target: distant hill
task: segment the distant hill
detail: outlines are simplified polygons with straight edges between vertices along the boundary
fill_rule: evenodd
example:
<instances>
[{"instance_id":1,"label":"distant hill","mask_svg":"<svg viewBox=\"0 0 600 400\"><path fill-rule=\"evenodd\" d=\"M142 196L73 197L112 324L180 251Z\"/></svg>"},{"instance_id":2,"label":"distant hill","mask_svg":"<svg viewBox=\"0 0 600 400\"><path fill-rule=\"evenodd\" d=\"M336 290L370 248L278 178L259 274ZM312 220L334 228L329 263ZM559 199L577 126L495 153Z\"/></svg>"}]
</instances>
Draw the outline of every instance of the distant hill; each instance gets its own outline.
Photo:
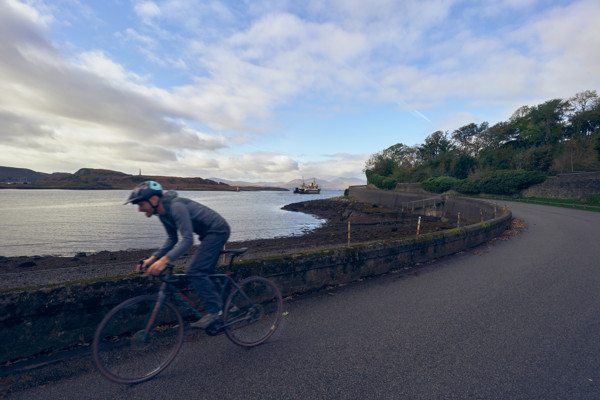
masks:
<instances>
[{"instance_id":1,"label":"distant hill","mask_svg":"<svg viewBox=\"0 0 600 400\"><path fill-rule=\"evenodd\" d=\"M340 177L332 180L316 179L316 183L320 185L322 190L344 190L350 186L365 185L366 183L366 179L363 180L355 178L346 178ZM232 186L239 185L271 186L282 187L292 190L297 187L302 183L302 179L298 179L287 182L253 182L253 183L242 181L235 181L216 178L209 178L212 180L222 182ZM310 179L304 179L307 184L312 182L312 178Z\"/></svg>"},{"instance_id":2,"label":"distant hill","mask_svg":"<svg viewBox=\"0 0 600 400\"><path fill-rule=\"evenodd\" d=\"M44 179L52 175L50 174L37 172L29 169L18 168L8 167L4 167L0 166L0 183L16 183L27 184L34 183L41 179Z\"/></svg>"},{"instance_id":3,"label":"distant hill","mask_svg":"<svg viewBox=\"0 0 600 400\"><path fill-rule=\"evenodd\" d=\"M48 188L57 189L131 189L141 182L148 180L158 181L165 189L182 190L244 191L265 190L287 190L284 188L266 187L251 185L241 185L233 187L223 182L217 182L210 179L198 178L186 178L163 176L131 175L116 171L97 169L83 168L73 174L65 173L46 174L24 169L0 167L0 188L39 188L44 189Z\"/></svg>"}]
</instances>

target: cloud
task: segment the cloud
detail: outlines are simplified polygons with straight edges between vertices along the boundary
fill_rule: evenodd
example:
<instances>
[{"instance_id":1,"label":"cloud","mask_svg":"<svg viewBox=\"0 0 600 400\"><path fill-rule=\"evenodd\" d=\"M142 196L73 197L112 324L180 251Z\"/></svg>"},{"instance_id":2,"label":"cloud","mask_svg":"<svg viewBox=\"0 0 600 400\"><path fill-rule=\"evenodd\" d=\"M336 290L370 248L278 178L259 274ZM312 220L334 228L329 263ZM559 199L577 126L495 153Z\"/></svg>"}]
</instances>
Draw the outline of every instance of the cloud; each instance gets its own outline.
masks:
<instances>
[{"instance_id":1,"label":"cloud","mask_svg":"<svg viewBox=\"0 0 600 400\"><path fill-rule=\"evenodd\" d=\"M369 143L357 148L357 154L314 155L306 149L319 147L319 143L283 148L288 127L301 118L332 137L327 142L348 142L341 127L322 125L324 115L382 115L368 111L387 104L396 105L423 130L456 129L449 123L479 118L478 111L484 108L506 108L509 113L526 102L571 96L579 91L600 86L597 70L600 65L600 54L590 50L600 47L600 33L595 23L600 17L600 3L592 0L547 3L533 0L478 2L467 0L376 0L280 1L224 2L216 0L167 0L79 4L66 10L63 3L0 1L0 122L3 151L8 161L43 159L45 164L63 166L91 162L85 155L93 151L96 166L110 168L114 164L129 170L161 168L176 175L209 175L230 178L299 177L327 173L353 176L361 173ZM82 22L78 18L94 23L69 43L68 27ZM113 12L130 12L123 18L101 19ZM405 120L395 115L400 133L408 130ZM115 39L109 45L98 37ZM417 139L400 139L410 144ZM335 153L327 148L318 153Z\"/></svg>"},{"instance_id":2,"label":"cloud","mask_svg":"<svg viewBox=\"0 0 600 400\"><path fill-rule=\"evenodd\" d=\"M108 58L102 51L96 50L92 51L87 51L78 55L78 66L94 75L98 78L102 77L102 79L107 80L115 84L115 86L121 85L129 85L132 89L136 89L134 85L130 85L130 80L131 81L143 82L143 78L134 73L128 71L121 65Z\"/></svg>"},{"instance_id":3,"label":"cloud","mask_svg":"<svg viewBox=\"0 0 600 400\"><path fill-rule=\"evenodd\" d=\"M339 177L365 177L362 173L366 160L369 158L370 154L357 154L339 153L326 156L325 160L309 162L302 164L299 169L300 175L306 177L314 177L329 180ZM297 179L297 176L290 179Z\"/></svg>"},{"instance_id":4,"label":"cloud","mask_svg":"<svg viewBox=\"0 0 600 400\"><path fill-rule=\"evenodd\" d=\"M12 40L0 40L0 88L3 94L0 99L0 123L4 128L1 133L4 145L21 146L27 137L27 147L39 149L40 157L55 159L53 152L72 154L64 148L77 148L82 154L86 153L85 145L98 147L114 145L117 159L128 152L117 152L127 142L131 148L140 148L134 143L150 143L163 149L149 151L159 160L174 160L176 154L185 149L213 151L227 146L225 137L219 134L211 135L194 130L185 120L185 116L194 117L187 104L178 109L177 104L169 99L175 97L172 93L148 85L143 78L127 70L121 65L108 58L104 52L96 50L83 52L73 62L64 58L58 49L45 39L43 19L31 9L17 4L14 8L5 6L0 14L0 30L4 37Z\"/></svg>"},{"instance_id":5,"label":"cloud","mask_svg":"<svg viewBox=\"0 0 600 400\"><path fill-rule=\"evenodd\" d=\"M216 154L210 157L200 153L188 153L179 158L178 163L183 163L187 169L196 171L199 176L211 176L224 179L254 181L288 181L305 177L316 177L324 179L330 179L341 176L348 177L361 177L364 164L368 158L369 154L354 154L342 153L327 155L320 161L310 161L300 162L285 154L272 152L257 151L250 153L231 155Z\"/></svg>"},{"instance_id":6,"label":"cloud","mask_svg":"<svg viewBox=\"0 0 600 400\"><path fill-rule=\"evenodd\" d=\"M456 28L448 32L447 36L431 41L421 50L422 57L430 59L427 64L409 63L391 64L382 71L382 87L392 88L386 97L390 100L399 95L409 104L407 108L419 108L428 109L442 104L452 98L465 100L480 106L496 106L516 98L521 102L531 98L546 99L550 96L569 97L577 91L597 86L598 82L592 73L600 63L600 55L588 50L600 46L600 32L594 22L594 16L600 17L600 6L597 2L583 1L576 4L541 11L524 25L504 24L501 37L493 30L481 32L478 27L469 25L470 19L456 21ZM532 2L503 4L503 7L530 7ZM483 16L493 16L487 6L482 8ZM494 7L495 12L501 12L498 3ZM422 31L421 38L427 38L427 31ZM465 15L477 14L475 9ZM582 73L591 79L582 79Z\"/></svg>"},{"instance_id":7,"label":"cloud","mask_svg":"<svg viewBox=\"0 0 600 400\"><path fill-rule=\"evenodd\" d=\"M577 91L582 91L598 85L597 71L600 66L600 54L596 51L589 50L600 48L600 29L595 22L600 16L600 3L593 1L581 1L562 7L556 7L541 17L516 32L516 36L522 40L524 44L530 48L532 56L540 62L538 73L535 78L536 90L540 98L555 97L569 97Z\"/></svg>"},{"instance_id":8,"label":"cloud","mask_svg":"<svg viewBox=\"0 0 600 400\"><path fill-rule=\"evenodd\" d=\"M135 4L134 9L137 15L141 18L143 22L147 24L151 24L153 20L161 15L161 11L159 7L155 2L147 1L143 1Z\"/></svg>"},{"instance_id":9,"label":"cloud","mask_svg":"<svg viewBox=\"0 0 600 400\"><path fill-rule=\"evenodd\" d=\"M2 128L0 131L0 141L6 144L9 143L24 144L29 143L33 144L32 141L38 138L51 138L54 136L54 132L52 128L46 125L43 121L23 118L18 114L0 109L0 121L2 121Z\"/></svg>"},{"instance_id":10,"label":"cloud","mask_svg":"<svg viewBox=\"0 0 600 400\"><path fill-rule=\"evenodd\" d=\"M209 155L204 153L187 151L179 156L178 163L183 165L185 169L196 172L195 176L216 176L223 179L242 179L251 181L272 180L279 180L281 176L298 176L297 172L299 167L298 162L294 160L288 155L279 153L259 151L241 154L215 154Z\"/></svg>"},{"instance_id":11,"label":"cloud","mask_svg":"<svg viewBox=\"0 0 600 400\"><path fill-rule=\"evenodd\" d=\"M289 156L284 154L279 154L271 152L255 152L232 156L220 161L220 167L227 171L235 171L239 173L246 171L259 176L273 176L282 173L286 173L298 170L298 163Z\"/></svg>"}]
</instances>

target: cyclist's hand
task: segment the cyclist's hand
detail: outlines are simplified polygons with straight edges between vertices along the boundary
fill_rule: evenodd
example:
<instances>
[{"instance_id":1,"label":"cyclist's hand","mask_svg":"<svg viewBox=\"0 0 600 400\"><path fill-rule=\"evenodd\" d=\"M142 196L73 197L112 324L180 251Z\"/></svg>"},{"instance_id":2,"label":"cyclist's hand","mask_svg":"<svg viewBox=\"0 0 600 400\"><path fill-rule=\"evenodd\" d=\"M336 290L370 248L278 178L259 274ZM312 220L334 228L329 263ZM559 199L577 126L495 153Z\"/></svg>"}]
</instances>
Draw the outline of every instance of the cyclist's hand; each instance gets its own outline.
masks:
<instances>
[{"instance_id":1,"label":"cyclist's hand","mask_svg":"<svg viewBox=\"0 0 600 400\"><path fill-rule=\"evenodd\" d=\"M136 268L137 273L146 272L148 268L156 259L154 256L152 256L140 262Z\"/></svg>"},{"instance_id":2,"label":"cyclist's hand","mask_svg":"<svg viewBox=\"0 0 600 400\"><path fill-rule=\"evenodd\" d=\"M163 257L156 261L146 270L147 274L151 275L156 276L160 275L169 263L170 261L167 257Z\"/></svg>"}]
</instances>

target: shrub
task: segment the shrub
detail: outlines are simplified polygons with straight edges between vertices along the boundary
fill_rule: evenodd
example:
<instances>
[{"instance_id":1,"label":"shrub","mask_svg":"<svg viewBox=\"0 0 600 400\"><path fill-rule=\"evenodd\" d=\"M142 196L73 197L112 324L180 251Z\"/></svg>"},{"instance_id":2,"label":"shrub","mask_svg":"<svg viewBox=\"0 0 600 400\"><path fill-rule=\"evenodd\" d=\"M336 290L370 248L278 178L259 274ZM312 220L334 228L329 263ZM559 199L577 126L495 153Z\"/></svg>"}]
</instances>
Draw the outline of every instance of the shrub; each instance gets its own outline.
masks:
<instances>
[{"instance_id":1,"label":"shrub","mask_svg":"<svg viewBox=\"0 0 600 400\"><path fill-rule=\"evenodd\" d=\"M446 176L439 176L441 177L430 178L422 182L421 185L423 189L432 192L436 193L440 193L445 192L454 188L454 187L459 181L458 179Z\"/></svg>"},{"instance_id":2,"label":"shrub","mask_svg":"<svg viewBox=\"0 0 600 400\"><path fill-rule=\"evenodd\" d=\"M394 189L397 184L397 180L392 177L388 177L380 175L372 171L368 170L367 169L366 174L368 183L370 183L381 189Z\"/></svg>"},{"instance_id":3,"label":"shrub","mask_svg":"<svg viewBox=\"0 0 600 400\"><path fill-rule=\"evenodd\" d=\"M467 194L477 194L481 192L478 180L463 179L458 182L454 185L454 190L460 193Z\"/></svg>"},{"instance_id":4,"label":"shrub","mask_svg":"<svg viewBox=\"0 0 600 400\"><path fill-rule=\"evenodd\" d=\"M543 182L546 178L546 174L540 172L520 170L505 170L494 172L482 178L479 182L479 188L481 192L493 194L510 195L517 193L531 185Z\"/></svg>"},{"instance_id":5,"label":"shrub","mask_svg":"<svg viewBox=\"0 0 600 400\"><path fill-rule=\"evenodd\" d=\"M507 195L511 195L519 192L534 184L543 182L546 178L546 174L540 172L520 170L502 170L485 175L480 180L458 179L446 176L430 178L422 182L421 185L425 190L436 193L440 193L445 192L451 189L464 194L474 194L483 193Z\"/></svg>"},{"instance_id":6,"label":"shrub","mask_svg":"<svg viewBox=\"0 0 600 400\"><path fill-rule=\"evenodd\" d=\"M383 179L381 183L381 188L390 190L395 188L398 182L394 178L390 177L387 177Z\"/></svg>"}]
</instances>

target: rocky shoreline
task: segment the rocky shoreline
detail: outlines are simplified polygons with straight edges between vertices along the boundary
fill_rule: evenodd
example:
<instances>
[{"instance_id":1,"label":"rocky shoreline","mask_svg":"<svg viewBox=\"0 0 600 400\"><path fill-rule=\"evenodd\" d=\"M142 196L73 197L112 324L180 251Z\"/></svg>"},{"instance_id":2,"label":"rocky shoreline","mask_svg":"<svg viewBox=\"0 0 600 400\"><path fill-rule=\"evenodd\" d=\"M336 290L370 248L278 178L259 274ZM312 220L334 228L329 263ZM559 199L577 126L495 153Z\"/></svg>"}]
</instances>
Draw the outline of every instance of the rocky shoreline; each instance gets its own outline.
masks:
<instances>
[{"instance_id":1,"label":"rocky shoreline","mask_svg":"<svg viewBox=\"0 0 600 400\"><path fill-rule=\"evenodd\" d=\"M244 257L252 258L348 245L348 221L350 221L350 244L381 240L398 239L415 235L418 216L382 208L374 205L348 201L340 198L308 201L288 205L282 208L291 211L302 212L314 215L327 221L322 227L300 236L232 242L228 243L227 248L246 247L250 248ZM81 253L74 257L35 256L31 257L0 257L0 289L14 287L33 286L92 278L114 276L132 272L139 261L151 254L152 249L111 252L107 251L91 254ZM421 216L421 233L432 232L453 228L451 222L441 222L438 218ZM184 266L196 249L192 248L174 264Z\"/></svg>"}]
</instances>

